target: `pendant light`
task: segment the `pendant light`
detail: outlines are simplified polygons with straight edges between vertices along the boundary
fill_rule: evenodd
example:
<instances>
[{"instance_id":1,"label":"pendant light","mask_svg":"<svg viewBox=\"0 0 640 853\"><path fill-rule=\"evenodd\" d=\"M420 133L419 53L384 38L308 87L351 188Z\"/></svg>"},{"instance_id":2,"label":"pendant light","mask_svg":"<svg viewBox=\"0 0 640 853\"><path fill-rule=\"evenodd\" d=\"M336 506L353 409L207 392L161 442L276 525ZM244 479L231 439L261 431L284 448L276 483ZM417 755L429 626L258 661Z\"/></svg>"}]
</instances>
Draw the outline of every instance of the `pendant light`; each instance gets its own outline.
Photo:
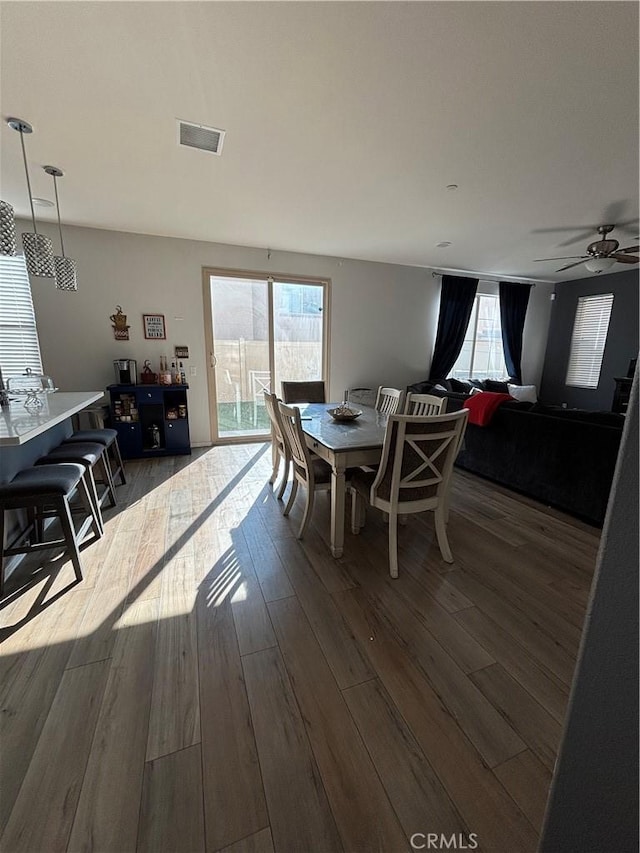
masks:
<instances>
[{"instance_id":1,"label":"pendant light","mask_svg":"<svg viewBox=\"0 0 640 853\"><path fill-rule=\"evenodd\" d=\"M0 255L9 256L16 256L15 222L14 209L10 204L0 199Z\"/></svg>"},{"instance_id":2,"label":"pendant light","mask_svg":"<svg viewBox=\"0 0 640 853\"><path fill-rule=\"evenodd\" d=\"M53 177L56 206L62 256L54 256L56 288L66 291L78 291L77 280L76 261L65 256L59 207L59 201L57 187L57 178L62 177L64 173L56 167L52 166L44 166L44 171Z\"/></svg>"},{"instance_id":3,"label":"pendant light","mask_svg":"<svg viewBox=\"0 0 640 853\"><path fill-rule=\"evenodd\" d=\"M17 118L10 118L6 121L10 127L20 133L21 143L30 204L34 233L22 233L22 243L28 272L32 275L42 277L55 277L54 255L52 242L49 238L37 232L27 161L24 143L24 133L31 134L33 129L29 123Z\"/></svg>"}]
</instances>

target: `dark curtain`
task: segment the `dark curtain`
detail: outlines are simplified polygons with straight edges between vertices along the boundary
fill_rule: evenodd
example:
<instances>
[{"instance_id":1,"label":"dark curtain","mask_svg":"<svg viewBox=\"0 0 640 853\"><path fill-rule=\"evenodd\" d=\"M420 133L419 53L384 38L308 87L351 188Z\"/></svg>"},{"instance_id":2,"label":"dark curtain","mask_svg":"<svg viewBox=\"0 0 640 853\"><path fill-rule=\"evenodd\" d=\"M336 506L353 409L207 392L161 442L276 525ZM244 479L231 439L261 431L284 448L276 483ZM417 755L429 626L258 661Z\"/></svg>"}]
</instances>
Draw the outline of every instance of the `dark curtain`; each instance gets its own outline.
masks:
<instances>
[{"instance_id":1,"label":"dark curtain","mask_svg":"<svg viewBox=\"0 0 640 853\"><path fill-rule=\"evenodd\" d=\"M517 384L522 384L521 365L523 330L530 293L530 285L504 282L499 282L499 290L500 310L504 356L506 365L510 378Z\"/></svg>"},{"instance_id":2,"label":"dark curtain","mask_svg":"<svg viewBox=\"0 0 640 853\"><path fill-rule=\"evenodd\" d=\"M432 382L440 382L446 379L461 350L473 307L478 283L478 279L444 275L442 279L441 297L437 332L429 378Z\"/></svg>"}]
</instances>

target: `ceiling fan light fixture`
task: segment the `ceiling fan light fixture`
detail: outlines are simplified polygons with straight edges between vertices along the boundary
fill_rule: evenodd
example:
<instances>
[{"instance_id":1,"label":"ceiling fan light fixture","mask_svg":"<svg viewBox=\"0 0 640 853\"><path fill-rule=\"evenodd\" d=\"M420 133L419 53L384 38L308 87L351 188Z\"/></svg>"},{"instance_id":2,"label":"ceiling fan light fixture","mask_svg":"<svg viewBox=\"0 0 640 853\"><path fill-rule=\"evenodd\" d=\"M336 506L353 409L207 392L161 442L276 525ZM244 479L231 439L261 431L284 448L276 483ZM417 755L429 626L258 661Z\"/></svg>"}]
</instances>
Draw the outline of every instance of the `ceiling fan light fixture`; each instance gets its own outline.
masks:
<instances>
[{"instance_id":1,"label":"ceiling fan light fixture","mask_svg":"<svg viewBox=\"0 0 640 853\"><path fill-rule=\"evenodd\" d=\"M614 258L602 257L596 257L590 259L585 262L585 268L591 272L600 273L609 270L616 262Z\"/></svg>"}]
</instances>

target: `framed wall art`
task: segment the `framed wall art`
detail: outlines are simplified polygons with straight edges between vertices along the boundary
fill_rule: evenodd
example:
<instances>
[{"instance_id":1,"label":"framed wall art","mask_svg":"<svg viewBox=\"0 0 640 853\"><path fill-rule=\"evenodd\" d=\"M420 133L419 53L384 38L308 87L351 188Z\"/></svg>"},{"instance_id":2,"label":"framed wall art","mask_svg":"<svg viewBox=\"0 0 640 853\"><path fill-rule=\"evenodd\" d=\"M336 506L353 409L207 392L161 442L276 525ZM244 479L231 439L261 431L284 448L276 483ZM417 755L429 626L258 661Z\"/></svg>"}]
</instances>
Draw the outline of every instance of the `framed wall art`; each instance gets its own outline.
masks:
<instances>
[{"instance_id":1,"label":"framed wall art","mask_svg":"<svg viewBox=\"0 0 640 853\"><path fill-rule=\"evenodd\" d=\"M144 338L158 340L166 339L165 319L164 315L158 314L143 314Z\"/></svg>"}]
</instances>

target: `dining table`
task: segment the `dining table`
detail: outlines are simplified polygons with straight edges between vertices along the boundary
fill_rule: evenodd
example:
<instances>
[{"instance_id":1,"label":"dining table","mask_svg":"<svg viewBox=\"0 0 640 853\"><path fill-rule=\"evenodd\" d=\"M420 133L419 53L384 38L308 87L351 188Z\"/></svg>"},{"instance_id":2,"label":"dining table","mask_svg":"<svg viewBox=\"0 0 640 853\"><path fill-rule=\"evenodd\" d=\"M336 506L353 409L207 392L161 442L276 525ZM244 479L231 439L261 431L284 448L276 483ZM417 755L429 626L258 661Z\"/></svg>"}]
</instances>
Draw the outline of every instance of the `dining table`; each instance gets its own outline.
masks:
<instances>
[{"instance_id":1,"label":"dining table","mask_svg":"<svg viewBox=\"0 0 640 853\"><path fill-rule=\"evenodd\" d=\"M344 530L346 483L345 470L355 467L375 465L380 462L388 416L379 412L373 407L358 405L357 410L363 413L353 420L335 420L328 412L341 404L331 403L327 404L309 403L297 405L301 414L301 423L307 447L331 466L331 519L330 546L333 557L338 558L342 556L344 548Z\"/></svg>"}]
</instances>

